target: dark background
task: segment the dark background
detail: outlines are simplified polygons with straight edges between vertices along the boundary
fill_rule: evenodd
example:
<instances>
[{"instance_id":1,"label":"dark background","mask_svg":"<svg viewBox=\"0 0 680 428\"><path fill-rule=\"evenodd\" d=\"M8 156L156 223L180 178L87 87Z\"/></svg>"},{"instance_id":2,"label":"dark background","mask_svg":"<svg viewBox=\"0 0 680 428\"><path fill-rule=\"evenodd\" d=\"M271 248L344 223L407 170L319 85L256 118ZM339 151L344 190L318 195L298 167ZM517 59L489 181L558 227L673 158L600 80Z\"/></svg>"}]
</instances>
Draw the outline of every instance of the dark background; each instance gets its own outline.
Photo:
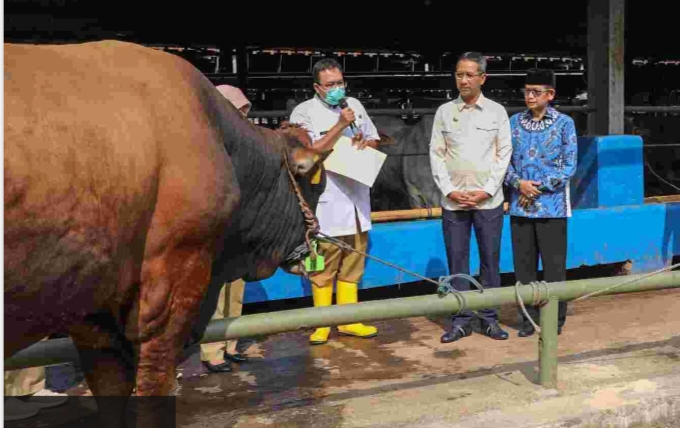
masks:
<instances>
[{"instance_id":1,"label":"dark background","mask_svg":"<svg viewBox=\"0 0 680 428\"><path fill-rule=\"evenodd\" d=\"M379 0L310 1L276 2L256 1L188 2L60 0L5 0L5 41L27 41L89 40L105 38L118 38L144 43L193 44L218 44L331 48L380 48L432 52L478 50L489 52L560 52L572 55L586 55L587 0L543 2L501 2L430 0L404 0L400 2ZM629 0L626 5L626 52L628 57L680 56L680 45L676 42L677 18L673 2Z\"/></svg>"},{"instance_id":2,"label":"dark background","mask_svg":"<svg viewBox=\"0 0 680 428\"><path fill-rule=\"evenodd\" d=\"M463 51L478 50L488 55L498 55L498 60L489 62L490 75L484 93L506 105L521 105L522 68L539 66L573 73L558 77L558 104L585 104L576 98L587 86L587 70L578 71L579 64L587 65L587 0L540 2L496 2L437 0L405 0L401 2L376 0L266 2L262 1L181 2L86 0L5 0L5 42L32 43L61 43L116 39L164 48L171 46L185 49L173 52L190 61L216 84L227 83L242 87L253 104L253 112L289 109L312 95L310 68L314 60L343 51L388 51L405 55L380 58L379 70L373 56L344 57L350 95L359 98L369 108L436 107L457 94L449 74L453 60ZM678 22L673 3L655 0L627 0L625 16L626 105L680 105L680 46L677 35ZM640 133L647 144L680 144L680 116L676 113L626 114L626 133ZM645 149L646 158L657 173L671 183L680 184L680 149L667 147ZM661 181L645 168L646 195L673 194L679 191ZM231 61L239 53L248 60L248 77L232 74ZM508 61L516 55L559 57L558 61ZM313 51L317 55L280 55L281 48ZM586 134L584 114L574 114L579 134ZM280 123L280 119L258 123L270 126ZM270 48L280 49L271 54L263 52ZM429 73L424 73L424 63L429 64ZM220 55L219 71L214 59ZM671 65L660 61L675 60ZM563 58L580 60L571 63ZM494 73L507 74L497 78Z\"/></svg>"}]
</instances>

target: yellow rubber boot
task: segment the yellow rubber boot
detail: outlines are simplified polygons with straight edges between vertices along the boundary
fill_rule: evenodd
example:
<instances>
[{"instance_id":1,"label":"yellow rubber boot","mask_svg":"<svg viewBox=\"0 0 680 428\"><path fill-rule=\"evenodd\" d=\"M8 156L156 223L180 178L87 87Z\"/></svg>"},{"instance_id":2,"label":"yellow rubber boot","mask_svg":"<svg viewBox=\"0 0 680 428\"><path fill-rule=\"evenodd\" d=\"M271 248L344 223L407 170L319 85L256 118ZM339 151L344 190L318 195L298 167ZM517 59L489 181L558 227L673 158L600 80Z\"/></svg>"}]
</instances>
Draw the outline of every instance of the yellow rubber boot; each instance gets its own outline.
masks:
<instances>
[{"instance_id":1,"label":"yellow rubber boot","mask_svg":"<svg viewBox=\"0 0 680 428\"><path fill-rule=\"evenodd\" d=\"M326 307L331 306L332 302L333 288L332 283L329 286L319 287L313 284L312 285L312 289L314 305L316 307ZM317 328L314 333L310 337L310 344L316 345L317 344L323 344L327 342L330 332L330 327L323 327L321 328Z\"/></svg>"},{"instance_id":2,"label":"yellow rubber boot","mask_svg":"<svg viewBox=\"0 0 680 428\"><path fill-rule=\"evenodd\" d=\"M337 305L357 303L358 301L358 284L341 281L337 281ZM377 329L373 326L367 326L359 323L341 326L338 326L338 331L342 334L365 338L373 337L377 335Z\"/></svg>"}]
</instances>

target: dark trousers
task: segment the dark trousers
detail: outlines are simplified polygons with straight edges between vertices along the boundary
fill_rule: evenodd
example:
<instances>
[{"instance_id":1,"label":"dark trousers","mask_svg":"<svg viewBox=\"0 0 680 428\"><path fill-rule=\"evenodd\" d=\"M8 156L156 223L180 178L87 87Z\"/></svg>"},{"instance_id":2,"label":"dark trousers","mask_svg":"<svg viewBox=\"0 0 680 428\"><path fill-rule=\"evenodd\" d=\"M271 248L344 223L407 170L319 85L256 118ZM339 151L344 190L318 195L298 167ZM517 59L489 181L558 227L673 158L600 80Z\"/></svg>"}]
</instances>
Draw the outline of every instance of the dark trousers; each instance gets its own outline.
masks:
<instances>
[{"instance_id":1,"label":"dark trousers","mask_svg":"<svg viewBox=\"0 0 680 428\"><path fill-rule=\"evenodd\" d=\"M503 224L503 209L502 204L495 209L482 210L453 211L442 209L442 224L448 264L450 274L465 273L470 274L469 260L471 228L474 227L480 258L480 275L481 283L484 288L495 288L500 287L500 247ZM461 314L453 316L453 327L466 326L472 321L473 315L471 311L467 310ZM487 324L498 321L498 314L496 309L484 309L477 312L482 322ZM451 284L457 291L466 291L476 288L466 280L457 277Z\"/></svg>"},{"instance_id":2,"label":"dark trousers","mask_svg":"<svg viewBox=\"0 0 680 428\"><path fill-rule=\"evenodd\" d=\"M567 227L567 218L536 219L511 216L511 229L514 267L517 281L523 284L527 284L534 281L538 281L538 258L540 254L543 269L543 280L549 282L566 281ZM558 312L558 326L563 326L566 320L567 302L560 301ZM539 308L535 306L526 306L527 312L538 325L539 319ZM525 323L529 322L520 309L520 313Z\"/></svg>"}]
</instances>

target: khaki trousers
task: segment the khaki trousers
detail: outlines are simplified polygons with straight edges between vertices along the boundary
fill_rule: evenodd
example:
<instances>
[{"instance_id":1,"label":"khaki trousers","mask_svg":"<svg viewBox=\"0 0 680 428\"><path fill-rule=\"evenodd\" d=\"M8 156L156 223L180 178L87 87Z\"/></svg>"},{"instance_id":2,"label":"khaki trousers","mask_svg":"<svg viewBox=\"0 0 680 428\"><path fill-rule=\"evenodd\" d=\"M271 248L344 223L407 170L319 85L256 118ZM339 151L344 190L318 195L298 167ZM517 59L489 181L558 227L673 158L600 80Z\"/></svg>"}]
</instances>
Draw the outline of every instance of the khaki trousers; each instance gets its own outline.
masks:
<instances>
[{"instance_id":1,"label":"khaki trousers","mask_svg":"<svg viewBox=\"0 0 680 428\"><path fill-rule=\"evenodd\" d=\"M325 264L325 268L323 271L310 273L310 280L315 286L319 287L332 286L335 279L345 282L357 284L361 282L364 273L365 263L365 256L354 252L350 252L342 250L333 243L319 242L318 252L324 256ZM368 241L368 232L362 232L352 235L336 237L335 238L347 244L356 250L366 253Z\"/></svg>"},{"instance_id":2,"label":"khaki trousers","mask_svg":"<svg viewBox=\"0 0 680 428\"><path fill-rule=\"evenodd\" d=\"M24 369L5 371L4 374L4 396L23 396L33 394L45 388L46 378L46 374L45 367L33 367Z\"/></svg>"},{"instance_id":3,"label":"khaki trousers","mask_svg":"<svg viewBox=\"0 0 680 428\"><path fill-rule=\"evenodd\" d=\"M219 320L228 317L236 317L242 314L243 299L245 284L243 280L239 279L231 283L226 283L221 289L219 298L217 308L211 319L212 320ZM201 361L221 360L225 351L232 353L236 352L236 346L237 340L227 340L223 342L217 342L200 345L201 349Z\"/></svg>"},{"instance_id":4,"label":"khaki trousers","mask_svg":"<svg viewBox=\"0 0 680 428\"><path fill-rule=\"evenodd\" d=\"M4 392L5 396L23 396L33 394L45 388L45 367L32 367L30 368L7 371L4 372Z\"/></svg>"}]
</instances>

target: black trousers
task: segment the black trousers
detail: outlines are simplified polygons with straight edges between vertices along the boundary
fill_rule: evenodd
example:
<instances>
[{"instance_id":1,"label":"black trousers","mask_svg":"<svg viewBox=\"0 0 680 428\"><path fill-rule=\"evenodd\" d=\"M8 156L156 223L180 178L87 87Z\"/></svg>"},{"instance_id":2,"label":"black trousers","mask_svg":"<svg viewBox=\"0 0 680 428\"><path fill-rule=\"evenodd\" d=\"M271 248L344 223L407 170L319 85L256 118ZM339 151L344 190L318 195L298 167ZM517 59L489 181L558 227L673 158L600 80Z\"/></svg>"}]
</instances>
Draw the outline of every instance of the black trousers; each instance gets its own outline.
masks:
<instances>
[{"instance_id":1,"label":"black trousers","mask_svg":"<svg viewBox=\"0 0 680 428\"><path fill-rule=\"evenodd\" d=\"M523 284L527 284L534 281L538 281L538 258L540 254L543 270L543 280L547 282L566 281L567 227L567 218L536 219L511 216L510 218L514 267L517 281ZM567 302L559 301L558 326L563 326L566 320ZM539 308L534 306L526 306L527 311L537 324L539 321ZM529 322L519 308L519 310L525 323Z\"/></svg>"},{"instance_id":2,"label":"black trousers","mask_svg":"<svg viewBox=\"0 0 680 428\"><path fill-rule=\"evenodd\" d=\"M454 211L442 210L442 224L448 264L450 274L463 273L470 274L470 253L471 229L474 228L480 257L480 275L481 283L484 288L500 288L500 271L499 267L501 238L504 218L502 204L496 208L480 210ZM469 325L475 315L469 309L453 317L453 327ZM483 323L487 324L497 322L498 314L496 309L490 308L477 311L477 314ZM459 291L466 291L476 288L466 281L460 278L452 280L452 286Z\"/></svg>"}]
</instances>

